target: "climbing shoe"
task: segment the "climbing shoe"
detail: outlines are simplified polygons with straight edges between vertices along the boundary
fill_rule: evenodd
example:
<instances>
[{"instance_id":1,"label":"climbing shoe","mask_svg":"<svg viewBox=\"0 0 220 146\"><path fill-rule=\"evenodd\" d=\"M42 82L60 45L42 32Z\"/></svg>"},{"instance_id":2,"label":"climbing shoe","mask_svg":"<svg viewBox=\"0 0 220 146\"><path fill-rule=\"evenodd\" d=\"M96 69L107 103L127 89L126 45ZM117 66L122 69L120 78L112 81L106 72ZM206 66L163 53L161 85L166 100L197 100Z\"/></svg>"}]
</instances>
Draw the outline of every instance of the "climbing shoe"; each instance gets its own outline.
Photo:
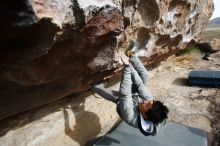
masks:
<instances>
[{"instance_id":1,"label":"climbing shoe","mask_svg":"<svg viewBox=\"0 0 220 146\"><path fill-rule=\"evenodd\" d=\"M133 44L132 48L127 50L125 54L129 57L131 57L135 55L135 54L138 50L140 46L141 45L137 42L132 42Z\"/></svg>"}]
</instances>

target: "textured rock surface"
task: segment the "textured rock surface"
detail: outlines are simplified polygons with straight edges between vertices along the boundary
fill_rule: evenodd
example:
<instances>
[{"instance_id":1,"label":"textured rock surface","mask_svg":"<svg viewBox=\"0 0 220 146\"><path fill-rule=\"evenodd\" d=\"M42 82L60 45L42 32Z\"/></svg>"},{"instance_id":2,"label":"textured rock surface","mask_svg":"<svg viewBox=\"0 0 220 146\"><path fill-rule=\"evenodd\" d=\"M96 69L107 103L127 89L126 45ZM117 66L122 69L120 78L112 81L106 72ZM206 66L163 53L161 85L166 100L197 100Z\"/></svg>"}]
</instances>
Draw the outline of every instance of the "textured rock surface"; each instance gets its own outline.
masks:
<instances>
[{"instance_id":1,"label":"textured rock surface","mask_svg":"<svg viewBox=\"0 0 220 146\"><path fill-rule=\"evenodd\" d=\"M29 146L80 146L84 146L87 141L103 135L107 132L118 119L115 105L101 98L96 98L88 92L74 96L70 96L65 99L46 106L40 109L37 109L17 117L17 116L6 120L0 121L0 145L9 146L18 146L22 145ZM202 56L200 55L181 56L177 58L171 58L157 68L149 72L150 76L148 86L153 95L158 99L163 101L168 107L170 111L169 116L169 120L195 127L204 129L207 133L209 142L209 146L218 146L220 137L219 135L220 127L219 119L220 95L220 89L211 88L191 87L185 84L186 79L190 70L195 69L219 69L220 53L210 55L210 61L201 60ZM118 83L109 88L113 90L118 90L119 85ZM117 143L117 139L112 141Z\"/></svg>"},{"instance_id":2,"label":"textured rock surface","mask_svg":"<svg viewBox=\"0 0 220 146\"><path fill-rule=\"evenodd\" d=\"M1 11L0 30L1 34L0 39L0 46L1 50L0 59L0 120L17 113L26 111L62 98L70 94L88 90L92 84L101 80L105 77L113 74L114 70L118 68L120 64L117 54L118 50L123 50L128 47L130 39L136 39L140 42L142 50L139 50L139 55L147 57L150 64L158 62L188 45L198 40L200 35L213 11L213 4L212 0L141 0L134 1L126 0L61 0L23 0L19 1L7 0L3 0L0 6Z\"/></svg>"},{"instance_id":3,"label":"textured rock surface","mask_svg":"<svg viewBox=\"0 0 220 146\"><path fill-rule=\"evenodd\" d=\"M74 96L70 96L67 98L41 108L32 111L19 116L14 117L4 120L0 121L0 145L5 146L83 146L90 140L103 135L111 129L113 125L119 121L118 115L116 111L116 105L100 97L96 97L89 92L88 92ZM109 88L113 90L118 90L120 84L118 84L113 87Z\"/></svg>"}]
</instances>

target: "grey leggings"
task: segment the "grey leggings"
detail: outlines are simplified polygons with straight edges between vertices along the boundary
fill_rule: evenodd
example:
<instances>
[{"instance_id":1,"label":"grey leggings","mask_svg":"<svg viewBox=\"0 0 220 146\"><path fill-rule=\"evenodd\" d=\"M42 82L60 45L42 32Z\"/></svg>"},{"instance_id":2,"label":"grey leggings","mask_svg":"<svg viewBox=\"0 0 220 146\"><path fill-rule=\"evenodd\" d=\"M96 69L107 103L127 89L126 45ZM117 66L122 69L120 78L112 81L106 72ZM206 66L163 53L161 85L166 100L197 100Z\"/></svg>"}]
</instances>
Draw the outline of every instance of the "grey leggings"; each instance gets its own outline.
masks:
<instances>
[{"instance_id":1,"label":"grey leggings","mask_svg":"<svg viewBox=\"0 0 220 146\"><path fill-rule=\"evenodd\" d=\"M119 91L109 90L106 89L103 83L95 86L93 87L93 91L101 96L107 100L116 103L120 100L119 99L120 94L131 94L131 85L134 84L140 87L139 88L138 91L139 89L139 94L143 96L143 98L148 98L146 97L152 96L144 89L143 85L146 85L148 77L148 73L146 69L141 62L137 56L132 56L134 57L130 58L130 62L133 64L128 67L125 67L131 71L131 76L130 78L126 77L126 68L125 70L122 79ZM139 86L140 84L143 86Z\"/></svg>"}]
</instances>

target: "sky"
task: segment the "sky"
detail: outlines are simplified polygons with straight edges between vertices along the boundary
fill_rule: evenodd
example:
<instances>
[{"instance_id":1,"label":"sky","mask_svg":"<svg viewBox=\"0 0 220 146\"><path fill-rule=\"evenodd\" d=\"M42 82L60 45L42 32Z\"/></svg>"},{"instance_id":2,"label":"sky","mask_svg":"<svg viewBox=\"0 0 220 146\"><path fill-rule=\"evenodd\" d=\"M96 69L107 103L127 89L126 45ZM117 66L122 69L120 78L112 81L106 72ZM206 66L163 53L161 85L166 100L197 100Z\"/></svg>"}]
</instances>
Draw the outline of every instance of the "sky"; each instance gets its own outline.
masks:
<instances>
[{"instance_id":1,"label":"sky","mask_svg":"<svg viewBox=\"0 0 220 146\"><path fill-rule=\"evenodd\" d=\"M214 5L215 9L213 14L211 18L209 19L217 18L215 17L220 17L220 0L212 0L214 1Z\"/></svg>"}]
</instances>

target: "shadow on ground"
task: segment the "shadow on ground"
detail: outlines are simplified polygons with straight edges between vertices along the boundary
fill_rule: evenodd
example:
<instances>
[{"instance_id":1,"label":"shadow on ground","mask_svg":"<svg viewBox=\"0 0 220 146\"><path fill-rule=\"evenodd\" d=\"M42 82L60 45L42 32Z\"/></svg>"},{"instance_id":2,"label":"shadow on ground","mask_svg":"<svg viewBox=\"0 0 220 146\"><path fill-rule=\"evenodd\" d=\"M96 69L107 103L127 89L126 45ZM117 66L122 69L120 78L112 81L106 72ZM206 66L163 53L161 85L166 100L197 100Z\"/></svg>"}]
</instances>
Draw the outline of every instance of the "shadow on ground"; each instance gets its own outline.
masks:
<instances>
[{"instance_id":1,"label":"shadow on ground","mask_svg":"<svg viewBox=\"0 0 220 146\"><path fill-rule=\"evenodd\" d=\"M71 124L71 120L70 120L68 111L65 109L63 110L64 118L65 134L69 136L70 138L79 143L80 146L84 146L87 140L94 138L99 134L101 130L101 126L99 118L95 113L88 111L85 110L85 97L89 96L90 95L85 94L84 97L81 97L77 99L77 105L80 105L76 107L74 107L71 103L71 110L75 116L75 125ZM76 115L79 114L78 116ZM74 128L71 128L72 127Z\"/></svg>"},{"instance_id":2,"label":"shadow on ground","mask_svg":"<svg viewBox=\"0 0 220 146\"><path fill-rule=\"evenodd\" d=\"M69 96L59 101L32 110L21 114L18 114L9 118L0 121L0 137L2 137L8 133L9 131L18 129L27 125L43 118L53 113L57 112L61 112L61 117L62 115L62 110L63 112L65 130L65 134L69 136L72 140L76 141L80 146L84 146L86 141L90 139L94 138L99 134L101 130L101 126L99 118L95 113L88 111L85 110L85 102L86 98L92 94L92 92L88 92L81 94L77 94ZM66 109L66 107L70 107L70 109ZM70 119L70 115L71 113L71 117Z\"/></svg>"}]
</instances>

